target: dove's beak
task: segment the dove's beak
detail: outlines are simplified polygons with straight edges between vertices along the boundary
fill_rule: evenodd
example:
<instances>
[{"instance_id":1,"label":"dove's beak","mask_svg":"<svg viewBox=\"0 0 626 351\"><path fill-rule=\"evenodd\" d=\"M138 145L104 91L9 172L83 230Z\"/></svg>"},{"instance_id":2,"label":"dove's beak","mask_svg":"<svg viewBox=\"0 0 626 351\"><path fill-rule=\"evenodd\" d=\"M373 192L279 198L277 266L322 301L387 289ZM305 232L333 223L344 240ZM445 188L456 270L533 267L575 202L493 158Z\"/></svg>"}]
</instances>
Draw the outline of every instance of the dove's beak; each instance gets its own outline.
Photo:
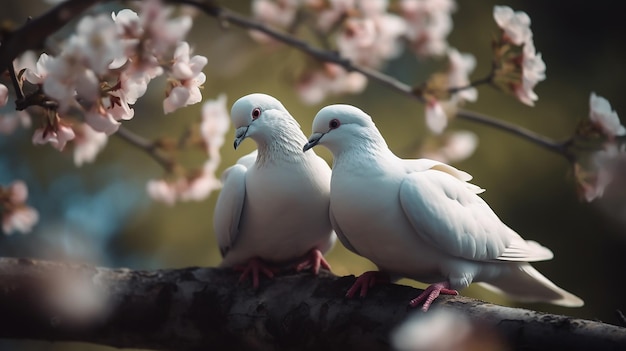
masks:
<instances>
[{"instance_id":1,"label":"dove's beak","mask_svg":"<svg viewBox=\"0 0 626 351\"><path fill-rule=\"evenodd\" d=\"M320 140L325 134L326 133L313 133L309 138L307 144L305 144L303 148L303 152L305 152L318 144Z\"/></svg>"},{"instance_id":2,"label":"dove's beak","mask_svg":"<svg viewBox=\"0 0 626 351\"><path fill-rule=\"evenodd\" d=\"M237 149L238 147L243 141L247 136L247 131L248 133L249 126L247 126L243 127L237 128L235 132L234 149Z\"/></svg>"}]
</instances>

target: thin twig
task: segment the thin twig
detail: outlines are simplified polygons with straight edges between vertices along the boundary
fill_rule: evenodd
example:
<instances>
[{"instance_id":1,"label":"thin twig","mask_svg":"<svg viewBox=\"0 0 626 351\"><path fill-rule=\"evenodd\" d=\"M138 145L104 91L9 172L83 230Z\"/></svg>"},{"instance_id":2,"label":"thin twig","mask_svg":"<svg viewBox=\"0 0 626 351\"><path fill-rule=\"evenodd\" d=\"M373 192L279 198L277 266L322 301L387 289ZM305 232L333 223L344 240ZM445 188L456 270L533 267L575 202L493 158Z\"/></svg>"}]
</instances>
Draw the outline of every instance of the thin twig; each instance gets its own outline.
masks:
<instances>
[{"instance_id":1,"label":"thin twig","mask_svg":"<svg viewBox=\"0 0 626 351\"><path fill-rule=\"evenodd\" d=\"M175 164L174 161L168 158L161 153L155 143L146 139L122 126L120 126L118 130L114 135L134 146L144 151L163 167L167 172L171 172L173 169Z\"/></svg>"},{"instance_id":2,"label":"thin twig","mask_svg":"<svg viewBox=\"0 0 626 351\"><path fill-rule=\"evenodd\" d=\"M483 84L491 84L493 79L493 72L487 76L483 78L473 81L468 84L464 86L458 87L452 87L448 89L448 93L453 94L458 92L464 90L476 87Z\"/></svg>"},{"instance_id":3,"label":"thin twig","mask_svg":"<svg viewBox=\"0 0 626 351\"><path fill-rule=\"evenodd\" d=\"M457 109L457 117L467 120L485 125L507 132L532 142L548 150L562 155L570 161L574 161L574 156L569 152L567 147L570 143L567 141L563 142L559 142L517 125L500 120L497 120L477 112L464 109Z\"/></svg>"}]
</instances>

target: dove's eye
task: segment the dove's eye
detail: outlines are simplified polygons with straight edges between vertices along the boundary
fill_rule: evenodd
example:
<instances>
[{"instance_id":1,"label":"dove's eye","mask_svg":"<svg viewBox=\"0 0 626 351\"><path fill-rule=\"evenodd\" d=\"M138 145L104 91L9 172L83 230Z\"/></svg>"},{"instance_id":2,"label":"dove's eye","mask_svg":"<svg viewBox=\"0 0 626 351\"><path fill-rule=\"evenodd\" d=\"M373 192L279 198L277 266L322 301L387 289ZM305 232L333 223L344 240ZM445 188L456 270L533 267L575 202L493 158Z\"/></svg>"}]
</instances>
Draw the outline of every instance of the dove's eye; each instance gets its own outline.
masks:
<instances>
[{"instance_id":1,"label":"dove's eye","mask_svg":"<svg viewBox=\"0 0 626 351\"><path fill-rule=\"evenodd\" d=\"M335 129L339 127L341 123L340 122L338 119L332 119L329 123L329 128L331 129Z\"/></svg>"},{"instance_id":2,"label":"dove's eye","mask_svg":"<svg viewBox=\"0 0 626 351\"><path fill-rule=\"evenodd\" d=\"M261 112L260 108L257 108L253 109L253 110L251 114L253 120L257 119L261 114Z\"/></svg>"}]
</instances>

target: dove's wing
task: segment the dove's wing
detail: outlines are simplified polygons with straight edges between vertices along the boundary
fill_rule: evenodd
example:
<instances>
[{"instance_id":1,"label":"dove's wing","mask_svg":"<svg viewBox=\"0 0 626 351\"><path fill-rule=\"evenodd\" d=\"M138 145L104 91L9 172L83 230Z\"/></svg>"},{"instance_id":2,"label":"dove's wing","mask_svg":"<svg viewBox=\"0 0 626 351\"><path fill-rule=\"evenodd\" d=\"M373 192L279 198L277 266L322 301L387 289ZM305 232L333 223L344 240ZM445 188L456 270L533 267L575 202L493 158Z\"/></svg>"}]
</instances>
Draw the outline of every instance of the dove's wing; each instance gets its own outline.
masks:
<instances>
[{"instance_id":1,"label":"dove's wing","mask_svg":"<svg viewBox=\"0 0 626 351\"><path fill-rule=\"evenodd\" d=\"M239 224L245 200L246 187L245 182L247 167L238 163L225 170L222 176L223 187L217 201L214 213L214 228L221 254L225 256L226 254L234 244L237 238L239 231Z\"/></svg>"},{"instance_id":2,"label":"dove's wing","mask_svg":"<svg viewBox=\"0 0 626 351\"><path fill-rule=\"evenodd\" d=\"M550 259L552 255L551 251L535 242L527 242L502 222L484 200L477 195L473 185L436 170L428 170L421 172L415 172L406 175L400 187L399 196L402 208L418 235L448 254L466 259L482 261L492 260L523 261L527 262Z\"/></svg>"},{"instance_id":3,"label":"dove's wing","mask_svg":"<svg viewBox=\"0 0 626 351\"><path fill-rule=\"evenodd\" d=\"M335 232L337 237L343 245L345 247L350 251L358 255L360 255L358 252L343 233L336 220L332 211L330 208L329 212L329 216L332 227Z\"/></svg>"},{"instance_id":4,"label":"dove's wing","mask_svg":"<svg viewBox=\"0 0 626 351\"><path fill-rule=\"evenodd\" d=\"M463 181L470 181L473 177L469 173L459 170L454 167L444 163L429 159L423 158L421 159L403 159L401 160L407 171L412 172L419 172L431 169L438 170L451 175Z\"/></svg>"}]
</instances>

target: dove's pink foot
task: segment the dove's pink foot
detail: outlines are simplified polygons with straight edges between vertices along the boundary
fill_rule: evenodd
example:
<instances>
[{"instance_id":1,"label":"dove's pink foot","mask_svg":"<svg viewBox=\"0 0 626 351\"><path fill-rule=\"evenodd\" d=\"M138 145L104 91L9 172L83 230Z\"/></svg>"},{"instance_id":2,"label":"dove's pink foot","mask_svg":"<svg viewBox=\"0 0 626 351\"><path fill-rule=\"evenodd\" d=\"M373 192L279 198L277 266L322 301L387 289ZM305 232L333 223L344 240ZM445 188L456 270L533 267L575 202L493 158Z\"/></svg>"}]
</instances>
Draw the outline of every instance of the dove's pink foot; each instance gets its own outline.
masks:
<instances>
[{"instance_id":1,"label":"dove's pink foot","mask_svg":"<svg viewBox=\"0 0 626 351\"><path fill-rule=\"evenodd\" d=\"M420 295L410 301L409 305L412 307L415 307L423 303L422 307L422 311L426 312L429 308L434 300L441 294L448 295L458 295L458 291L451 289L448 282L438 283L432 284L425 289Z\"/></svg>"},{"instance_id":2,"label":"dove's pink foot","mask_svg":"<svg viewBox=\"0 0 626 351\"><path fill-rule=\"evenodd\" d=\"M252 277L252 284L254 289L257 289L259 285L259 275L260 273L271 279L273 278L275 273L277 272L276 268L270 266L258 258L253 258L248 261L247 264L235 266L233 269L237 271L242 271L239 280L240 283L246 280L251 273Z\"/></svg>"},{"instance_id":3,"label":"dove's pink foot","mask_svg":"<svg viewBox=\"0 0 626 351\"><path fill-rule=\"evenodd\" d=\"M352 286L347 292L345 296L351 299L355 295L357 291L360 291L359 297L365 297L369 289L370 288L377 284L384 283L389 283L390 279L387 274L379 271L367 271L358 277L355 282Z\"/></svg>"},{"instance_id":4,"label":"dove's pink foot","mask_svg":"<svg viewBox=\"0 0 626 351\"><path fill-rule=\"evenodd\" d=\"M319 249L313 249L308 252L304 259L295 265L296 272L299 272L305 269L310 267L316 276L319 272L320 268L322 267L328 270L332 270L330 264L326 261Z\"/></svg>"}]
</instances>

